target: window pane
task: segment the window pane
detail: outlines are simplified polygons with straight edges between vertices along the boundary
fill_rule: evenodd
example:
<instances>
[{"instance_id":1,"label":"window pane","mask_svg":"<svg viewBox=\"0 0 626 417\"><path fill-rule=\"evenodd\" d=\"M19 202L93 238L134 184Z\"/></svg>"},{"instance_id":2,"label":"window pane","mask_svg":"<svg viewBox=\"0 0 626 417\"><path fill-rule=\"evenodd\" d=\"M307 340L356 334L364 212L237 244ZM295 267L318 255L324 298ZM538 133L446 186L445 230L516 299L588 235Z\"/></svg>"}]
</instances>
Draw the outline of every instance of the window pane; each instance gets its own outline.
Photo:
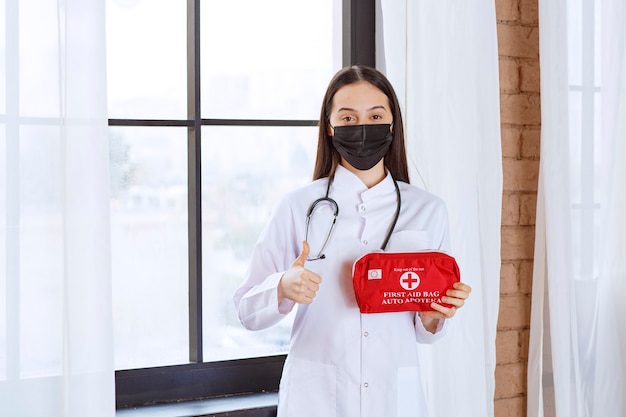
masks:
<instances>
[{"instance_id":1,"label":"window pane","mask_svg":"<svg viewBox=\"0 0 626 417\"><path fill-rule=\"evenodd\" d=\"M0 380L7 379L7 362L8 358L7 347L7 339L9 334L14 335L16 332L14 323L10 328L10 323L7 318L16 316L16 306L9 301L9 294L16 286L12 283L7 282L7 276L16 276L16 263L11 261L13 253L7 251L8 248L17 246L18 238L10 231L9 226L16 223L15 204L8 205L7 196L13 194L14 190L7 190L7 177L13 177L17 169L17 164L10 164L10 159L15 161L15 148L7 144L7 125L0 122L0 160L6 169L0 170L0 264L5 266L0 271L0 302L4 303L5 308L0 309ZM17 298L12 294L12 299Z\"/></svg>"},{"instance_id":2,"label":"window pane","mask_svg":"<svg viewBox=\"0 0 626 417\"><path fill-rule=\"evenodd\" d=\"M184 363L188 363L188 293L187 182L187 128L140 127L111 127L110 133L111 175L112 188L111 213L112 262L116 369L123 369Z\"/></svg>"},{"instance_id":3,"label":"window pane","mask_svg":"<svg viewBox=\"0 0 626 417\"><path fill-rule=\"evenodd\" d=\"M336 0L312 0L308 1L272 0L263 1L253 0L206 0L201 3L201 65L202 89L201 102L203 118L268 119L298 119L315 120L319 118L320 103L328 82L341 63L341 44L340 23L341 2Z\"/></svg>"},{"instance_id":4,"label":"window pane","mask_svg":"<svg viewBox=\"0 0 626 417\"><path fill-rule=\"evenodd\" d=\"M13 73L9 73L8 87L12 94L19 94L19 116L34 117L56 117L60 114L59 104L61 99L58 87L58 80L60 76L61 56L62 52L59 46L59 40L47 34L57 33L59 29L59 24L56 5L52 2L24 1L19 2L19 7L28 10L36 9L38 13L19 13L18 21L12 21L9 28L19 27L17 33L7 34L7 41L13 44L12 49L6 57L6 63L2 66L8 69L12 68ZM7 108L15 110L15 103L11 103ZM6 7L4 1L2 8ZM19 61L16 66L15 59Z\"/></svg>"},{"instance_id":5,"label":"window pane","mask_svg":"<svg viewBox=\"0 0 626 417\"><path fill-rule=\"evenodd\" d=\"M19 297L12 304L18 307L17 311L9 312L19 324L18 334L14 333L10 336L19 336L19 358L11 358L19 361L19 376L25 378L59 375L62 368L63 347L62 326L64 268L62 248L64 244L63 203L64 186L62 168L64 161L58 150L62 140L58 126L21 126L19 133L19 237L10 243L20 245L15 255L19 258L17 268L19 289L17 293L14 281L12 295ZM37 333L26 329L40 329Z\"/></svg>"},{"instance_id":6,"label":"window pane","mask_svg":"<svg viewBox=\"0 0 626 417\"><path fill-rule=\"evenodd\" d=\"M268 355L287 352L292 317L287 319L270 329L256 332L246 331L238 321L232 300L235 289L242 283L253 245L269 217L272 207L283 194L311 181L317 143L317 127L205 127L202 132L203 258L204 355L206 361Z\"/></svg>"},{"instance_id":7,"label":"window pane","mask_svg":"<svg viewBox=\"0 0 626 417\"><path fill-rule=\"evenodd\" d=\"M142 127L111 127L111 168L112 190L111 213L116 369L126 369L188 363L189 335L188 267L187 146L186 128ZM286 351L291 319L264 332L248 332L241 327L233 310L232 295L241 282L253 245L276 199L286 192L310 181L317 139L317 127L203 127L202 132L202 233L204 356L206 361L273 354ZM204 0L200 2L201 22L201 93L204 118L260 119L317 119L326 84L341 64L341 0L321 0L305 2L236 0L230 1ZM186 9L189 3L160 0L107 0L107 48L109 115L110 119L187 119Z\"/></svg>"},{"instance_id":8,"label":"window pane","mask_svg":"<svg viewBox=\"0 0 626 417\"><path fill-rule=\"evenodd\" d=\"M109 118L133 119L183 119L187 117L186 98L187 83L186 78L186 2L166 0L107 0L107 65L109 114Z\"/></svg>"},{"instance_id":9,"label":"window pane","mask_svg":"<svg viewBox=\"0 0 626 417\"><path fill-rule=\"evenodd\" d=\"M7 86L6 81L8 77L7 74L12 70L6 69L10 64L7 63L7 56L10 50L7 46L7 42L6 35L15 29L7 25L6 16L7 6L4 7L0 7L0 19L1 27L5 28L5 30L0 31L0 49L2 52L0 55L1 64L0 65L0 114L6 115L7 103ZM2 130L4 130L4 125L0 125ZM3 136L5 132L1 132Z\"/></svg>"}]
</instances>

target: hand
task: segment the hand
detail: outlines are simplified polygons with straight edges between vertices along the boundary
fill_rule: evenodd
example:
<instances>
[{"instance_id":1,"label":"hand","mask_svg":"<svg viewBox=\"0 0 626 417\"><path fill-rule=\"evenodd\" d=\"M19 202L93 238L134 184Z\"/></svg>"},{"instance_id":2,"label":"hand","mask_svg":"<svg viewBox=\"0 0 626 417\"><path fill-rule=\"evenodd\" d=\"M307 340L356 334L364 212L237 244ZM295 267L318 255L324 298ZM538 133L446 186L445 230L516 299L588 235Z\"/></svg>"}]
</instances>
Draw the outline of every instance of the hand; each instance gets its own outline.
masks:
<instances>
[{"instance_id":1,"label":"hand","mask_svg":"<svg viewBox=\"0 0 626 417\"><path fill-rule=\"evenodd\" d=\"M302 304L311 304L314 298L323 279L319 275L303 267L309 254L310 249L307 241L303 241L303 247L300 254L295 260L287 271L282 276L278 286L278 301L279 303L286 298Z\"/></svg>"},{"instance_id":2,"label":"hand","mask_svg":"<svg viewBox=\"0 0 626 417\"><path fill-rule=\"evenodd\" d=\"M441 298L441 302L452 305L449 308L437 303L431 303L432 311L426 311L420 312L420 316L425 328L432 333L435 332L439 319L451 318L455 315L457 310L462 307L469 296L471 292L471 287L463 282L455 282L452 289L447 290L446 295Z\"/></svg>"}]
</instances>

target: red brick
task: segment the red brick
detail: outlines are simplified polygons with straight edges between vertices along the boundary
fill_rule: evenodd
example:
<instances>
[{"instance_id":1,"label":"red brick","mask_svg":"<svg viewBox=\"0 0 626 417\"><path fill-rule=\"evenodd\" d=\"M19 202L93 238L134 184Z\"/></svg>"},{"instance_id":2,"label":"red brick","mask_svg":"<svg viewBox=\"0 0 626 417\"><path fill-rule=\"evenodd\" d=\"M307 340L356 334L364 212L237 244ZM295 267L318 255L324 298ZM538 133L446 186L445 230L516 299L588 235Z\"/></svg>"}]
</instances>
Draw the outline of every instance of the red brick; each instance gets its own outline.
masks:
<instances>
[{"instance_id":1,"label":"red brick","mask_svg":"<svg viewBox=\"0 0 626 417\"><path fill-rule=\"evenodd\" d=\"M498 332L496 338L496 362L497 366L504 364L520 363L521 352L520 333L517 329L513 330L503 330Z\"/></svg>"},{"instance_id":2,"label":"red brick","mask_svg":"<svg viewBox=\"0 0 626 417\"><path fill-rule=\"evenodd\" d=\"M517 126L506 125L501 127L502 156L506 158L519 158L521 151L521 145L522 137L521 128Z\"/></svg>"},{"instance_id":3,"label":"red brick","mask_svg":"<svg viewBox=\"0 0 626 417\"><path fill-rule=\"evenodd\" d=\"M517 21L520 19L519 0L496 0L495 4L496 6L496 17L497 21L501 22L512 21Z\"/></svg>"},{"instance_id":4,"label":"red brick","mask_svg":"<svg viewBox=\"0 0 626 417\"><path fill-rule=\"evenodd\" d=\"M500 301L498 323L498 329L500 330L523 329L528 327L530 322L530 299L528 296L520 295L502 295Z\"/></svg>"},{"instance_id":5,"label":"red brick","mask_svg":"<svg viewBox=\"0 0 626 417\"><path fill-rule=\"evenodd\" d=\"M503 187L501 242L500 302L496 346L496 388L494 406L495 417L524 417L526 413L526 366L528 358L528 345L534 247L534 226L536 219L536 197L540 152L541 120L538 13L538 0L495 0L498 39L500 79L501 133L503 164Z\"/></svg>"},{"instance_id":6,"label":"red brick","mask_svg":"<svg viewBox=\"0 0 626 417\"><path fill-rule=\"evenodd\" d=\"M528 191L537 192L539 169L539 161L529 160L520 160L507 158L503 158L503 189L506 191Z\"/></svg>"},{"instance_id":7,"label":"red brick","mask_svg":"<svg viewBox=\"0 0 626 417\"><path fill-rule=\"evenodd\" d=\"M519 293L519 263L515 262L503 262L501 266L500 275L500 294L515 294Z\"/></svg>"},{"instance_id":8,"label":"red brick","mask_svg":"<svg viewBox=\"0 0 626 417\"><path fill-rule=\"evenodd\" d=\"M502 215L501 224L511 226L519 225L520 221L520 204L519 193L515 192L504 192L502 196Z\"/></svg>"},{"instance_id":9,"label":"red brick","mask_svg":"<svg viewBox=\"0 0 626 417\"><path fill-rule=\"evenodd\" d=\"M523 24L538 26L538 0L519 0L520 19Z\"/></svg>"},{"instance_id":10,"label":"red brick","mask_svg":"<svg viewBox=\"0 0 626 417\"><path fill-rule=\"evenodd\" d=\"M530 58L538 59L539 55L539 31L537 27L517 25L502 23L498 23L497 28L498 48L500 58L505 57Z\"/></svg>"},{"instance_id":11,"label":"red brick","mask_svg":"<svg viewBox=\"0 0 626 417\"><path fill-rule=\"evenodd\" d=\"M532 285L534 262L531 260L527 260L525 261L521 261L519 265L518 278L519 276L520 293L525 294L532 294Z\"/></svg>"},{"instance_id":12,"label":"red brick","mask_svg":"<svg viewBox=\"0 0 626 417\"><path fill-rule=\"evenodd\" d=\"M501 91L519 93L521 85L520 73L520 69L518 63L512 58L500 58L499 63L499 71L500 89Z\"/></svg>"},{"instance_id":13,"label":"red brick","mask_svg":"<svg viewBox=\"0 0 626 417\"><path fill-rule=\"evenodd\" d=\"M527 399L526 396L516 396L518 397L504 398L494 401L494 417L526 417L526 403Z\"/></svg>"},{"instance_id":14,"label":"red brick","mask_svg":"<svg viewBox=\"0 0 626 417\"><path fill-rule=\"evenodd\" d=\"M540 125L541 121L541 110L540 95L533 93L503 93L500 95L501 105L501 123L519 125Z\"/></svg>"},{"instance_id":15,"label":"red brick","mask_svg":"<svg viewBox=\"0 0 626 417\"><path fill-rule=\"evenodd\" d=\"M525 394L526 390L526 365L521 363L519 364L505 364L497 366L495 373L496 379L495 398L507 398L520 396Z\"/></svg>"},{"instance_id":16,"label":"red brick","mask_svg":"<svg viewBox=\"0 0 626 417\"><path fill-rule=\"evenodd\" d=\"M540 93L540 82L539 59L527 59L525 60L521 60L519 64L519 90L523 92L531 92Z\"/></svg>"},{"instance_id":17,"label":"red brick","mask_svg":"<svg viewBox=\"0 0 626 417\"><path fill-rule=\"evenodd\" d=\"M529 355L529 343L530 329L524 329L519 332L520 354L520 358L523 363L527 363Z\"/></svg>"},{"instance_id":18,"label":"red brick","mask_svg":"<svg viewBox=\"0 0 626 417\"><path fill-rule=\"evenodd\" d=\"M540 150L541 130L539 126L535 127L528 127L524 128L521 132L521 152L520 157L528 159L540 159Z\"/></svg>"},{"instance_id":19,"label":"red brick","mask_svg":"<svg viewBox=\"0 0 626 417\"><path fill-rule=\"evenodd\" d=\"M501 257L503 261L524 260L528 260L533 259L534 251L534 236L535 228L532 226L505 226L501 228Z\"/></svg>"},{"instance_id":20,"label":"red brick","mask_svg":"<svg viewBox=\"0 0 626 417\"><path fill-rule=\"evenodd\" d=\"M535 225L536 221L536 211L537 197L536 193L532 192L533 193L521 193L519 196L520 213L519 218L519 225Z\"/></svg>"}]
</instances>

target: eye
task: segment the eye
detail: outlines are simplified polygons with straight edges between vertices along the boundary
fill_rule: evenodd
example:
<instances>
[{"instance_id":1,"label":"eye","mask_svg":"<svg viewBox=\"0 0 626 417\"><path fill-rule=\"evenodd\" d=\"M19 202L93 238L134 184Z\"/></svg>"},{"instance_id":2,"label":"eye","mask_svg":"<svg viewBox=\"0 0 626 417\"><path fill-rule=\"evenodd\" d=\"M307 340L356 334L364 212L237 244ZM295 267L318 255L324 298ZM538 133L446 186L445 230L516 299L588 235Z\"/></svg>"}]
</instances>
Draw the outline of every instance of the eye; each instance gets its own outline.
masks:
<instances>
[{"instance_id":1,"label":"eye","mask_svg":"<svg viewBox=\"0 0 626 417\"><path fill-rule=\"evenodd\" d=\"M372 119L377 120L381 120L382 118L382 116L380 115L374 115L373 114Z\"/></svg>"},{"instance_id":2,"label":"eye","mask_svg":"<svg viewBox=\"0 0 626 417\"><path fill-rule=\"evenodd\" d=\"M348 123L354 121L355 119L354 117L349 115L344 115L346 116L341 117L341 121Z\"/></svg>"}]
</instances>

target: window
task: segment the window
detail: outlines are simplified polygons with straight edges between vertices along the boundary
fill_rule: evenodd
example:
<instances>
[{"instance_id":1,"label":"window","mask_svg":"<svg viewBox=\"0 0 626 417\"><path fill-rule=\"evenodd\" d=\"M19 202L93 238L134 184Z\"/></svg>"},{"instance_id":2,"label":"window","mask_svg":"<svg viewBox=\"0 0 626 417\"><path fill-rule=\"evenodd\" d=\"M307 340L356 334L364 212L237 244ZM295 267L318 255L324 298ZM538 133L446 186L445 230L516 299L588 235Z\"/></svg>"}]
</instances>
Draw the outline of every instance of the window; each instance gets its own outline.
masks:
<instances>
[{"instance_id":1,"label":"window","mask_svg":"<svg viewBox=\"0 0 626 417\"><path fill-rule=\"evenodd\" d=\"M599 241L601 224L599 194L601 177L599 164L602 160L601 121L601 34L601 2L575 0L570 2L568 14L569 104L570 108L569 123L571 182L572 209L571 213L575 279L582 280L596 279L599 273L599 252L601 245Z\"/></svg>"},{"instance_id":2,"label":"window","mask_svg":"<svg viewBox=\"0 0 626 417\"><path fill-rule=\"evenodd\" d=\"M111 213L117 407L153 402L169 401L276 389L288 344L290 321L260 332L245 331L238 322L231 298L235 289L241 283L252 247L278 196L311 180L317 142L317 123L322 97L330 77L345 63L360 62L373 65L374 1L356 2L337 0L294 2L287 0L201 0L107 0L107 44L112 190Z\"/></svg>"}]
</instances>

